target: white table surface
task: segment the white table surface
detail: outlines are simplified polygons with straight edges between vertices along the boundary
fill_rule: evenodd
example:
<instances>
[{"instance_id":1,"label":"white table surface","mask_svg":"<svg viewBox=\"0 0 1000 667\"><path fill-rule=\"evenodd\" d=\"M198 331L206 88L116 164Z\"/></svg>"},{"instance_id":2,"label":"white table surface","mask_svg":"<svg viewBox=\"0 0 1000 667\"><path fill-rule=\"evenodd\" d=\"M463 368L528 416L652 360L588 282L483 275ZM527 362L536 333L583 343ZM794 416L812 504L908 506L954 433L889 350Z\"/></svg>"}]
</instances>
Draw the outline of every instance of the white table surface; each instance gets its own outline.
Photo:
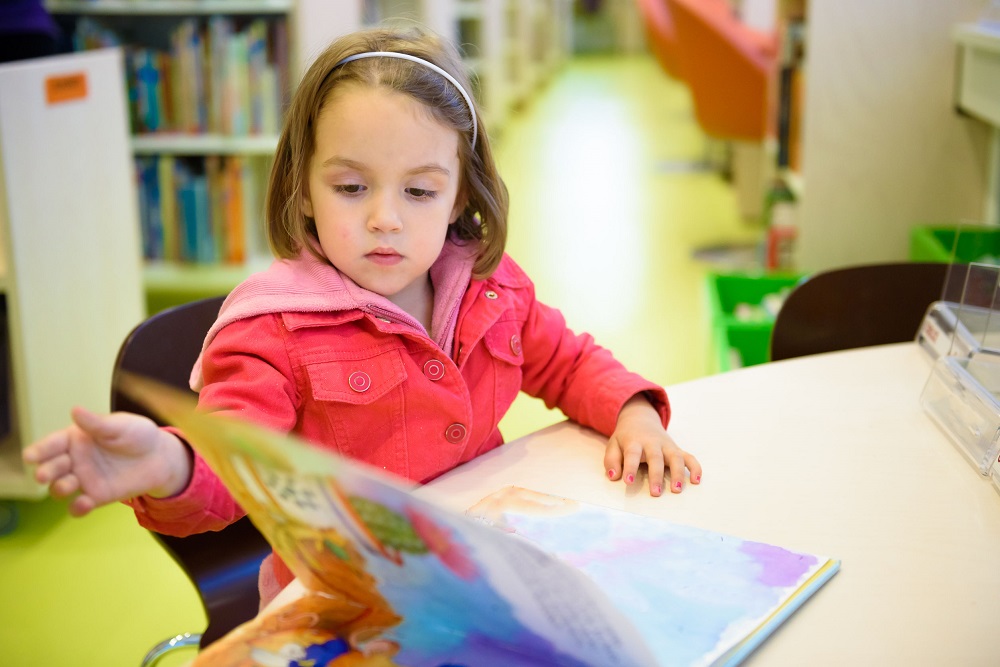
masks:
<instances>
[{"instance_id":1,"label":"white table surface","mask_svg":"<svg viewBox=\"0 0 1000 667\"><path fill-rule=\"evenodd\" d=\"M669 431L682 446L698 456L705 469L701 486L687 486L682 494L651 498L644 483L633 488L606 480L602 465L604 438L566 422L518 439L449 473L417 491L459 511L506 485L515 485L840 559L842 569L747 660L753 665L1000 665L1000 497L924 414L918 400L931 369L930 359L913 343L826 354L751 367L667 388L674 412Z\"/></svg>"}]
</instances>

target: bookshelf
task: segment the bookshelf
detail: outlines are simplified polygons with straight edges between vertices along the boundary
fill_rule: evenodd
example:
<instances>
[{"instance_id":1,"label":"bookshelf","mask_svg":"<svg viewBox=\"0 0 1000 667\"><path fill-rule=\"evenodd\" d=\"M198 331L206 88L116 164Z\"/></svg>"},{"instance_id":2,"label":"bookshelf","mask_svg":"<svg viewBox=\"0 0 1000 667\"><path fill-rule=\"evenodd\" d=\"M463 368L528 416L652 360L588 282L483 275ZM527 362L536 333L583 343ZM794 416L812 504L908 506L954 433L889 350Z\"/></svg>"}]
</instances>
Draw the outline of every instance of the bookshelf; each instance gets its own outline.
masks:
<instances>
[{"instance_id":1,"label":"bookshelf","mask_svg":"<svg viewBox=\"0 0 1000 667\"><path fill-rule=\"evenodd\" d=\"M132 188L126 105L121 84L123 74L122 53L116 48L0 65L0 305L0 466L0 498L37 498L46 494L20 462L22 447L67 424L72 405L107 411L111 372L119 344L144 315L135 192Z\"/></svg>"},{"instance_id":2,"label":"bookshelf","mask_svg":"<svg viewBox=\"0 0 1000 667\"><path fill-rule=\"evenodd\" d=\"M261 223L266 176L278 139L282 113L295 82L316 53L336 35L361 27L365 2L333 3L315 0L48 0L46 7L73 37L77 50L112 44L124 47L131 136L145 265L143 275L148 313L194 299L226 293L250 273L265 267L270 261Z\"/></svg>"}]
</instances>

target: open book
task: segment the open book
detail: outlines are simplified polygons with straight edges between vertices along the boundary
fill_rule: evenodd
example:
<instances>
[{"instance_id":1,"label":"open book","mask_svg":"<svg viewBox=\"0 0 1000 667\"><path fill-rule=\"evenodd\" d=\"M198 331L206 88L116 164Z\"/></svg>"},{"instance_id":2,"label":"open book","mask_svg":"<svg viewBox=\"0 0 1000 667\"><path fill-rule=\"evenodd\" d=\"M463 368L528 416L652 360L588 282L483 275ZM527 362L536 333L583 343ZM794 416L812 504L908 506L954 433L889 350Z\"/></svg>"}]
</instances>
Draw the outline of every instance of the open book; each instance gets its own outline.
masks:
<instances>
[{"instance_id":1,"label":"open book","mask_svg":"<svg viewBox=\"0 0 1000 667\"><path fill-rule=\"evenodd\" d=\"M587 666L736 665L839 569L839 561L511 487L500 489L461 516L411 492L412 485L298 441L227 417L195 412L191 396L138 377L127 378L126 391L180 429L218 475L304 586L305 594L284 606L271 608L203 651L193 665L223 667L334 665L512 667L523 665Z\"/></svg>"}]
</instances>

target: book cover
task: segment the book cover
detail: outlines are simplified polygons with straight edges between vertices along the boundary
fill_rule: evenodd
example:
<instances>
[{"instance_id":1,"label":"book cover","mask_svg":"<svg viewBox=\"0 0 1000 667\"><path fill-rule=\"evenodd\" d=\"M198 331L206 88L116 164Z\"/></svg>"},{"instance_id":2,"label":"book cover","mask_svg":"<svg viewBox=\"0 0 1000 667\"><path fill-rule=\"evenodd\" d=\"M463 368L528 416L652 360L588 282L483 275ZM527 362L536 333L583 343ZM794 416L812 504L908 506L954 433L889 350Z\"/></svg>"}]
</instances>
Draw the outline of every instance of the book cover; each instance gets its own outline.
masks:
<instances>
[{"instance_id":1,"label":"book cover","mask_svg":"<svg viewBox=\"0 0 1000 667\"><path fill-rule=\"evenodd\" d=\"M764 636L836 571L838 562L517 489L503 489L470 510L471 516L455 514L412 492L412 486L371 468L231 418L195 411L191 395L131 376L122 389L178 427L220 477L304 586L304 595L265 612L203 651L193 666L303 665L510 666L518 665L623 666L737 664ZM655 563L653 574L644 576L636 567Z\"/></svg>"}]
</instances>

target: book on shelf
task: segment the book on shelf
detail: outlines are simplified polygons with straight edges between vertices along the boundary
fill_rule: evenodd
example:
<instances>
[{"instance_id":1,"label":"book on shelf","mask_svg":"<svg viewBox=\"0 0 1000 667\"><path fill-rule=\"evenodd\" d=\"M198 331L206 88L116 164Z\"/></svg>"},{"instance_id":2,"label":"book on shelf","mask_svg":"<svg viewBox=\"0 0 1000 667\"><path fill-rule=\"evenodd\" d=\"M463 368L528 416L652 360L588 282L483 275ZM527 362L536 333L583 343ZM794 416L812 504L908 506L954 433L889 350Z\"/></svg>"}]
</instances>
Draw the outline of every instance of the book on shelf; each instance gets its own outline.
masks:
<instances>
[{"instance_id":1,"label":"book on shelf","mask_svg":"<svg viewBox=\"0 0 1000 667\"><path fill-rule=\"evenodd\" d=\"M280 129L281 116L289 91L287 23L284 18L239 20L229 16L215 15L203 19L185 18L168 30L169 49L127 42L120 33L89 16L77 21L73 42L77 50L117 46L126 48L126 75L133 133L208 133L237 136L256 135L276 135Z\"/></svg>"},{"instance_id":2,"label":"book on shelf","mask_svg":"<svg viewBox=\"0 0 1000 667\"><path fill-rule=\"evenodd\" d=\"M529 665L593 666L737 665L838 571L840 561L513 487L498 489L463 515L448 510L403 482L378 470L232 418L195 410L190 394L131 375L122 389L179 429L219 476L298 579L301 596L281 596L262 613L201 652L192 666L339 664L429 666L472 665L479 667Z\"/></svg>"},{"instance_id":3,"label":"book on shelf","mask_svg":"<svg viewBox=\"0 0 1000 667\"><path fill-rule=\"evenodd\" d=\"M144 256L148 260L207 264L216 263L243 264L249 256L263 256L268 252L262 240L262 198L267 160L252 157L208 155L202 158L163 156L136 156L136 175Z\"/></svg>"}]
</instances>

